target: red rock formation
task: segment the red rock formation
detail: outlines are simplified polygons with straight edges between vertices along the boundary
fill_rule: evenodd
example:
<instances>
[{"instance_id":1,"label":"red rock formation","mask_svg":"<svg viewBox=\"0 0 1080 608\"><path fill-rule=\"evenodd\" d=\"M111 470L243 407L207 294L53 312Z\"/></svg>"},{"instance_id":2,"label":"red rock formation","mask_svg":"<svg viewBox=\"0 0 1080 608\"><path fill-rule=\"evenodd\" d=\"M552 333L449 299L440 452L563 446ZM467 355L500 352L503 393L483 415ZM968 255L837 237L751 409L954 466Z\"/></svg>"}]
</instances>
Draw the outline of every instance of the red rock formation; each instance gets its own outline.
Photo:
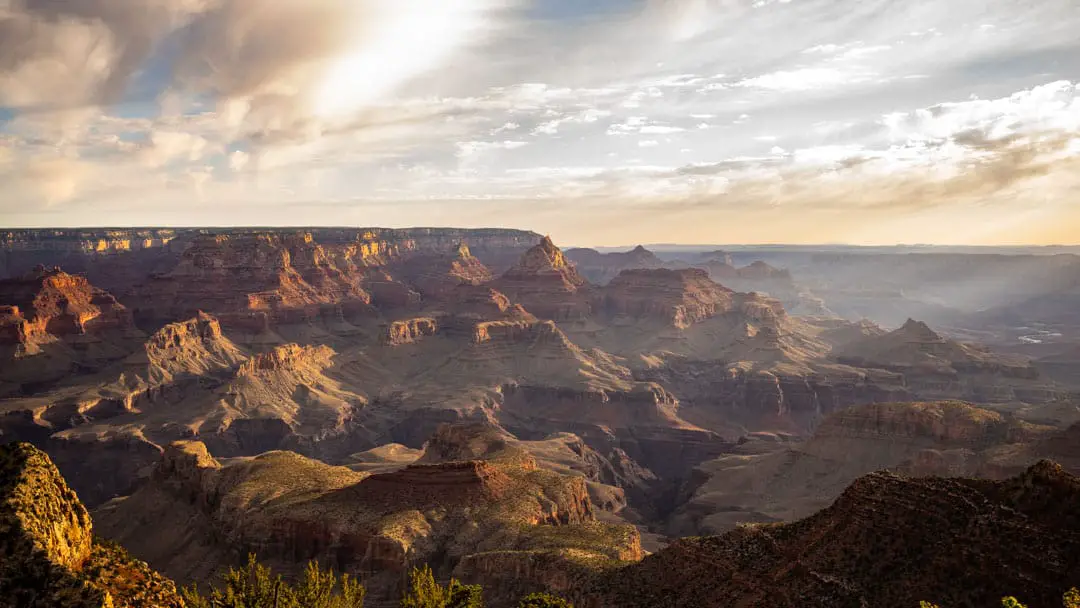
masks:
<instances>
[{"instance_id":1,"label":"red rock formation","mask_svg":"<svg viewBox=\"0 0 1080 608\"><path fill-rule=\"evenodd\" d=\"M471 253L467 245L461 244L448 253L421 253L406 257L403 262L390 268L392 272L415 287L426 300L443 301L452 298L457 287L464 285L477 286L491 281L493 277L490 270Z\"/></svg>"},{"instance_id":2,"label":"red rock formation","mask_svg":"<svg viewBox=\"0 0 1080 608\"><path fill-rule=\"evenodd\" d=\"M218 319L201 312L197 317L186 321L166 325L147 340L144 346L145 356L131 357L127 364L136 374L144 371L136 368L146 364L145 377L151 384L161 384L173 381L177 375L189 375L196 376L212 374L221 370L231 370L240 364L247 356L223 334Z\"/></svg>"},{"instance_id":3,"label":"red rock formation","mask_svg":"<svg viewBox=\"0 0 1080 608\"><path fill-rule=\"evenodd\" d=\"M209 235L197 237L185 252L176 267L136 289L131 298L140 317L160 322L190 317L203 310L213 313L226 325L254 332L264 330L267 325L306 322L327 314L362 315L370 311L371 295L363 288L364 277L338 268L329 254L307 233L254 233L235 235Z\"/></svg>"},{"instance_id":4,"label":"red rock formation","mask_svg":"<svg viewBox=\"0 0 1080 608\"><path fill-rule=\"evenodd\" d=\"M438 330L438 322L432 318L416 318L392 322L387 328L385 342L390 345L396 346L415 343L426 337L434 336Z\"/></svg>"},{"instance_id":5,"label":"red rock formation","mask_svg":"<svg viewBox=\"0 0 1080 608\"><path fill-rule=\"evenodd\" d=\"M705 271L697 269L672 270L658 269L654 270L628 270L621 273L604 289L598 308L612 315L624 315L635 318L649 318L683 329L716 315L731 311L735 303L734 292L711 281ZM747 303L746 310L756 312L759 308Z\"/></svg>"},{"instance_id":6,"label":"red rock formation","mask_svg":"<svg viewBox=\"0 0 1080 608\"><path fill-rule=\"evenodd\" d=\"M540 244L527 251L515 266L506 272L495 284L495 288L509 296L512 301L522 304L526 309L542 318L559 321L584 319L590 314L591 308L588 285L549 237L545 237Z\"/></svg>"},{"instance_id":7,"label":"red rock formation","mask_svg":"<svg viewBox=\"0 0 1080 608\"><path fill-rule=\"evenodd\" d=\"M0 281L0 297L5 299L3 312L4 326L0 331L7 344L25 344L50 340L49 336L62 337L98 334L113 330L130 331L133 327L130 313L110 294L94 287L83 277L71 275L56 268L50 270L42 269L20 278Z\"/></svg>"},{"instance_id":8,"label":"red rock formation","mask_svg":"<svg viewBox=\"0 0 1080 608\"><path fill-rule=\"evenodd\" d=\"M332 356L333 351L327 347L305 347L295 344L282 345L267 352L258 354L242 364L237 372L238 376L259 374L263 372L271 372L294 369L311 361L322 361Z\"/></svg>"},{"instance_id":9,"label":"red rock formation","mask_svg":"<svg viewBox=\"0 0 1080 608\"><path fill-rule=\"evenodd\" d=\"M0 388L0 393L20 390L20 386L54 382L67 376L73 367L95 370L126 356L134 346L138 333L135 329L130 312L111 295L91 285L84 277L66 274L58 269L47 270L41 269L19 278L0 281L0 297L5 299L4 306L0 307Z\"/></svg>"}]
</instances>

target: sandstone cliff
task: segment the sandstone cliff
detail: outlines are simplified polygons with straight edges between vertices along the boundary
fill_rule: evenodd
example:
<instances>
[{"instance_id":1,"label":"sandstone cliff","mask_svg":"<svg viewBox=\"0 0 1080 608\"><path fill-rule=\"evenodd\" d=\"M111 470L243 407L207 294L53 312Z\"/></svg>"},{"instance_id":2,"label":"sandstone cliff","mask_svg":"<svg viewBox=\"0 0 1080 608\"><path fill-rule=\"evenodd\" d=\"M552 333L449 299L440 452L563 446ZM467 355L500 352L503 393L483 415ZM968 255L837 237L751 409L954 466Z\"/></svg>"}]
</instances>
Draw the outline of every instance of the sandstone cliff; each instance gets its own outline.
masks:
<instances>
[{"instance_id":1,"label":"sandstone cliff","mask_svg":"<svg viewBox=\"0 0 1080 608\"><path fill-rule=\"evenodd\" d=\"M0 396L21 392L25 384L31 391L61 379L76 369L97 370L123 357L139 335L134 326L131 313L110 294L91 285L85 277L68 274L56 268L50 269L40 268L26 275L0 281Z\"/></svg>"},{"instance_id":2,"label":"sandstone cliff","mask_svg":"<svg viewBox=\"0 0 1080 608\"><path fill-rule=\"evenodd\" d=\"M464 285L481 285L494 279L491 271L477 258L473 256L468 246L461 243L451 251L444 253L421 253L408 256L401 262L392 266L389 271L415 287L424 298L435 301L444 300L451 297L457 286Z\"/></svg>"},{"instance_id":3,"label":"sandstone cliff","mask_svg":"<svg viewBox=\"0 0 1080 608\"><path fill-rule=\"evenodd\" d=\"M194 238L174 268L135 288L128 298L140 320L149 324L175 321L192 316L202 310L212 313L231 327L253 333L265 332L271 325L308 322L324 317L363 315L369 313L372 296L363 286L363 276L339 269L330 254L307 233L255 233L236 235L205 235Z\"/></svg>"},{"instance_id":4,"label":"sandstone cliff","mask_svg":"<svg viewBox=\"0 0 1080 608\"><path fill-rule=\"evenodd\" d=\"M512 301L522 304L526 309L542 318L558 321L571 321L580 320L590 315L589 285L549 237L545 237L540 244L527 251L515 266L506 271L499 280L495 282L495 287L509 296Z\"/></svg>"},{"instance_id":5,"label":"sandstone cliff","mask_svg":"<svg viewBox=\"0 0 1080 608\"><path fill-rule=\"evenodd\" d=\"M709 279L705 272L697 269L680 270L627 270L622 272L604 289L599 308L609 315L624 315L631 318L654 319L681 330L707 319L732 310L734 306L734 293Z\"/></svg>"},{"instance_id":6,"label":"sandstone cliff","mask_svg":"<svg viewBox=\"0 0 1080 608\"><path fill-rule=\"evenodd\" d=\"M203 236L241 236L259 232L296 233L296 229L261 230L240 228L224 229L37 229L0 231L0 278L18 276L41 264L48 266L60 265L72 271L87 273L93 281L113 289L117 286L129 286L151 272L168 270L193 240ZM502 272L539 239L539 235L524 231L497 229L472 230L444 228L385 229L373 228L316 228L306 230L333 255L337 264L380 265L397 255L417 251L443 252L464 242L485 263Z\"/></svg>"},{"instance_id":7,"label":"sandstone cliff","mask_svg":"<svg viewBox=\"0 0 1080 608\"><path fill-rule=\"evenodd\" d=\"M30 606L44 608L110 608L154 606L180 608L184 605L172 583L130 557L121 548L94 540L90 516L46 455L27 444L10 444L0 447L0 549L0 604L7 606Z\"/></svg>"},{"instance_id":8,"label":"sandstone cliff","mask_svg":"<svg viewBox=\"0 0 1080 608\"><path fill-rule=\"evenodd\" d=\"M1036 451L1053 434L1050 428L1036 426L962 402L921 402L864 405L843 410L828 416L808 441L797 445L776 442L760 436L743 441L734 453L700 465L693 495L671 521L672 533L683 534L725 531L742 522L788 521L808 515L832 502L855 478L884 468L916 475L991 477L1000 478L1014 474L1043 457L1066 456L1062 449Z\"/></svg>"}]
</instances>

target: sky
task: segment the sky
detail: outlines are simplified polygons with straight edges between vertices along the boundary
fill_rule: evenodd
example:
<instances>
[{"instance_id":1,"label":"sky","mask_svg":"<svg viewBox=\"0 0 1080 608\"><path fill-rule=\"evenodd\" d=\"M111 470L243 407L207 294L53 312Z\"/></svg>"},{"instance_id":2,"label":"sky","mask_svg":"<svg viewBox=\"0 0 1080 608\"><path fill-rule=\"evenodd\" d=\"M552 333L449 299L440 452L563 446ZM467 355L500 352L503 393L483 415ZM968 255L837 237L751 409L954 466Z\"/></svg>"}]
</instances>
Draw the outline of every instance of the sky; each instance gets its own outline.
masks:
<instances>
[{"instance_id":1,"label":"sky","mask_svg":"<svg viewBox=\"0 0 1080 608\"><path fill-rule=\"evenodd\" d=\"M1073 0L231 0L0 0L0 227L301 225L515 227L551 234L557 242L597 246L641 243L1080 244L1080 6Z\"/></svg>"}]
</instances>

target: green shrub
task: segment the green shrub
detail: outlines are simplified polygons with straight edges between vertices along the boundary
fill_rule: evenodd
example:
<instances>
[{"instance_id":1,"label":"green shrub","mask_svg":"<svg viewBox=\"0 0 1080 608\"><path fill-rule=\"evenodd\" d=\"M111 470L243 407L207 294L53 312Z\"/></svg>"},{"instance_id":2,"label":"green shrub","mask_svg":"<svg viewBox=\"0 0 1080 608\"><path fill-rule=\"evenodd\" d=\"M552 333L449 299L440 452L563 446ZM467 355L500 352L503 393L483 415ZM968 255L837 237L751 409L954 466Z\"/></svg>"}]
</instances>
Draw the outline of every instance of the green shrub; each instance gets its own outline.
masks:
<instances>
[{"instance_id":1,"label":"green shrub","mask_svg":"<svg viewBox=\"0 0 1080 608\"><path fill-rule=\"evenodd\" d=\"M1073 588L1066 592L1063 597L1063 604L1064 608L1080 608L1080 590ZM1002 608L1028 608L1013 596L1002 598ZM935 604L924 601L920 601L920 608L941 608Z\"/></svg>"},{"instance_id":2,"label":"green shrub","mask_svg":"<svg viewBox=\"0 0 1080 608\"><path fill-rule=\"evenodd\" d=\"M533 593L521 599L517 608L573 608L572 604L561 598L545 593Z\"/></svg>"},{"instance_id":3,"label":"green shrub","mask_svg":"<svg viewBox=\"0 0 1080 608\"><path fill-rule=\"evenodd\" d=\"M272 574L269 568L258 563L254 555L250 555L247 566L241 569L230 569L222 578L222 585L211 591L209 596L203 597L195 586L182 590L185 603L191 608L363 608L365 589L358 581L345 574L340 578L331 570L322 571L316 562L310 562L298 583L293 585Z\"/></svg>"},{"instance_id":4,"label":"green shrub","mask_svg":"<svg viewBox=\"0 0 1080 608\"><path fill-rule=\"evenodd\" d=\"M400 608L483 608L482 589L476 585L465 585L456 580L452 579L445 588L436 581L433 573L429 567L425 565L421 568L413 568L409 575L410 581L409 588L399 604Z\"/></svg>"}]
</instances>

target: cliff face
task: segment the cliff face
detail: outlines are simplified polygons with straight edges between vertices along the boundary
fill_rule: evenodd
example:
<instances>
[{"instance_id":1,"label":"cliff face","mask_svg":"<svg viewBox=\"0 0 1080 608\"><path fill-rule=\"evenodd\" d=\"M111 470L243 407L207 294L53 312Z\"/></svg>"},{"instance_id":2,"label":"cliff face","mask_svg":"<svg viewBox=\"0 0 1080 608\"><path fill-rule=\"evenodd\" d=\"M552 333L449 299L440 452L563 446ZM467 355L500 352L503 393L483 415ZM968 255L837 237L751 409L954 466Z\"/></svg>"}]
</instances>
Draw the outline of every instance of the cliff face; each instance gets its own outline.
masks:
<instances>
[{"instance_id":1,"label":"cliff face","mask_svg":"<svg viewBox=\"0 0 1080 608\"><path fill-rule=\"evenodd\" d=\"M385 339L387 344L394 345L400 345L416 343L426 337L434 336L438 331L438 320L431 318L417 318L392 322L387 328Z\"/></svg>"},{"instance_id":2,"label":"cliff face","mask_svg":"<svg viewBox=\"0 0 1080 608\"><path fill-rule=\"evenodd\" d=\"M358 229L267 230L249 229L180 229L176 230L10 231L0 237L0 276L17 276L37 263L54 264L63 262L112 288L135 311L139 323L151 327L193 316L202 309L219 316L226 325L257 333L277 324L333 320L371 313L369 305L381 299L386 306L415 304L402 285L379 270L413 257L446 258L445 273L425 267L423 285L436 293L460 281L473 283L491 278L482 260L489 260L503 269L539 239L532 233L508 230L417 229L409 230Z\"/></svg>"},{"instance_id":3,"label":"cliff face","mask_svg":"<svg viewBox=\"0 0 1080 608\"><path fill-rule=\"evenodd\" d=\"M116 546L100 544L93 539L91 520L86 510L45 454L27 444L10 444L0 447L0 585L0 603L13 606L96 608L155 606L181 608L183 604L173 584L129 557Z\"/></svg>"},{"instance_id":4,"label":"cliff face","mask_svg":"<svg viewBox=\"0 0 1080 608\"><path fill-rule=\"evenodd\" d=\"M456 288L462 285L477 286L493 280L492 272L473 254L467 245L461 244L446 253L422 252L405 257L401 262L391 266L390 272L414 286L425 299L433 301L442 301L452 298Z\"/></svg>"},{"instance_id":5,"label":"cliff face","mask_svg":"<svg viewBox=\"0 0 1080 608\"><path fill-rule=\"evenodd\" d=\"M643 246L639 246L628 252L603 254L591 249L571 249L566 251L566 257L575 264L580 273L593 284L602 285L607 283L616 277L625 270L662 268L666 264Z\"/></svg>"},{"instance_id":6,"label":"cliff face","mask_svg":"<svg viewBox=\"0 0 1080 608\"><path fill-rule=\"evenodd\" d=\"M55 268L51 270L41 269L19 278L0 281L0 291L9 306L8 313L13 316L22 318L21 326L14 329L14 333L26 343L46 340L48 336L62 337L101 333L111 330L131 330L131 315L112 295L91 285L84 277L70 275Z\"/></svg>"},{"instance_id":7,"label":"cliff face","mask_svg":"<svg viewBox=\"0 0 1080 608\"><path fill-rule=\"evenodd\" d=\"M208 235L195 237L173 269L136 288L130 298L140 318L148 322L171 321L192 316L203 310L213 313L230 326L256 332L265 330L269 324L295 323L318 318L322 315L363 314L369 307L372 297L362 286L362 276L339 269L330 254L307 233L266 233L235 235Z\"/></svg>"},{"instance_id":8,"label":"cliff face","mask_svg":"<svg viewBox=\"0 0 1080 608\"><path fill-rule=\"evenodd\" d=\"M1043 400L1052 389L1047 382L1040 381L1038 370L1031 361L1021 357L996 354L980 346L961 343L941 336L924 323L909 319L900 329L881 335L868 335L838 347L834 354L839 362L853 366L885 369L902 373L914 393L924 398L955 398L986 402L1005 402Z\"/></svg>"},{"instance_id":9,"label":"cliff face","mask_svg":"<svg viewBox=\"0 0 1080 608\"><path fill-rule=\"evenodd\" d=\"M584 319L592 312L588 295L590 289L584 278L580 276L572 263L568 261L560 249L554 245L550 238L545 237L540 244L527 251L514 266L505 272L495 285L498 290L504 292L515 302L522 304L526 309L542 318L558 321L571 321Z\"/></svg>"},{"instance_id":10,"label":"cliff face","mask_svg":"<svg viewBox=\"0 0 1080 608\"><path fill-rule=\"evenodd\" d=\"M125 501L105 506L98 514L103 530L164 571L184 580L204 579L212 573L205 564L223 565L250 549L286 572L296 571L306 559L315 559L340 570L366 574L370 596L386 599L399 597L401 575L412 563L429 561L436 569L453 570L469 555L494 548L552 555L572 549L591 553L607 551L607 547L583 547L575 537L575 530L597 527L585 480L538 469L531 460L442 460L434 457L394 472L370 475L330 466L287 452L276 452L222 467L200 442L170 445L153 481ZM199 544L189 543L195 536L213 540ZM632 528L622 532L636 539Z\"/></svg>"},{"instance_id":11,"label":"cliff face","mask_svg":"<svg viewBox=\"0 0 1080 608\"><path fill-rule=\"evenodd\" d=\"M24 384L34 385L53 382L65 376L75 367L99 369L111 362L124 357L131 341L138 336L130 312L108 293L91 285L85 277L70 275L56 268L49 270L39 268L27 275L0 281L0 346L0 383L12 383L5 389L16 391Z\"/></svg>"},{"instance_id":12,"label":"cliff face","mask_svg":"<svg viewBox=\"0 0 1080 608\"><path fill-rule=\"evenodd\" d=\"M658 320L679 329L683 329L709 318L732 310L734 301L733 292L710 280L706 272L697 269L671 270L629 270L621 272L604 290L600 308L609 314Z\"/></svg>"},{"instance_id":13,"label":"cliff face","mask_svg":"<svg viewBox=\"0 0 1080 608\"><path fill-rule=\"evenodd\" d=\"M146 362L145 375L150 383L165 384L183 376L203 376L234 368L247 358L244 351L223 335L219 320L201 312L196 318L167 325L153 334L144 346L144 354L131 356L128 361L129 368Z\"/></svg>"},{"instance_id":14,"label":"cliff face","mask_svg":"<svg viewBox=\"0 0 1080 608\"><path fill-rule=\"evenodd\" d=\"M743 441L733 453L701 465L691 497L670 522L673 533L684 534L726 531L741 522L788 521L808 515L832 502L855 478L885 468L914 475L961 476L1000 478L1016 473L1042 457L1060 457L1074 464L1065 450L1045 448L1055 436L1050 428L1035 426L971 404L950 402L891 403L864 405L843 410L826 417L810 439L800 444L763 441L760 437Z\"/></svg>"},{"instance_id":15,"label":"cliff face","mask_svg":"<svg viewBox=\"0 0 1080 608\"><path fill-rule=\"evenodd\" d=\"M266 230L252 229L174 229L139 228L135 229L33 229L0 231L0 278L18 276L38 265L61 265L74 272L87 272L95 282L111 274L127 279L158 269L163 264L174 263L192 239L206 235L241 236L259 232L296 233L295 229ZM448 251L462 243L466 244L482 259L504 270L541 238L537 234L524 231L496 229L471 230L447 228L384 229L372 228L316 228L306 230L341 262L348 258L359 264L381 263L397 254L412 251Z\"/></svg>"},{"instance_id":16,"label":"cliff face","mask_svg":"<svg viewBox=\"0 0 1080 608\"><path fill-rule=\"evenodd\" d=\"M985 606L1011 594L1034 606L1059 606L1063 590L1080 585L1080 519L1062 507L1080 498L1080 480L1045 460L1018 477L999 482L960 479L910 478L879 472L856 480L831 507L793 524L742 528L720 537L682 540L636 564L610 575L598 585L599 594L580 603L588 607L685 606L719 607L737 605L778 607L815 605L845 607L918 605L921 600L952 606Z\"/></svg>"},{"instance_id":17,"label":"cliff face","mask_svg":"<svg viewBox=\"0 0 1080 608\"><path fill-rule=\"evenodd\" d=\"M668 358L663 366L636 371L636 376L641 379L677 387L685 417L702 426L737 437L747 431L779 431L807 435L829 414L858 404L910 400L913 396L902 375L883 371L846 369L801 370L797 367L757 369L754 365L682 358ZM783 350L777 347L774 352L782 354Z\"/></svg>"}]
</instances>

